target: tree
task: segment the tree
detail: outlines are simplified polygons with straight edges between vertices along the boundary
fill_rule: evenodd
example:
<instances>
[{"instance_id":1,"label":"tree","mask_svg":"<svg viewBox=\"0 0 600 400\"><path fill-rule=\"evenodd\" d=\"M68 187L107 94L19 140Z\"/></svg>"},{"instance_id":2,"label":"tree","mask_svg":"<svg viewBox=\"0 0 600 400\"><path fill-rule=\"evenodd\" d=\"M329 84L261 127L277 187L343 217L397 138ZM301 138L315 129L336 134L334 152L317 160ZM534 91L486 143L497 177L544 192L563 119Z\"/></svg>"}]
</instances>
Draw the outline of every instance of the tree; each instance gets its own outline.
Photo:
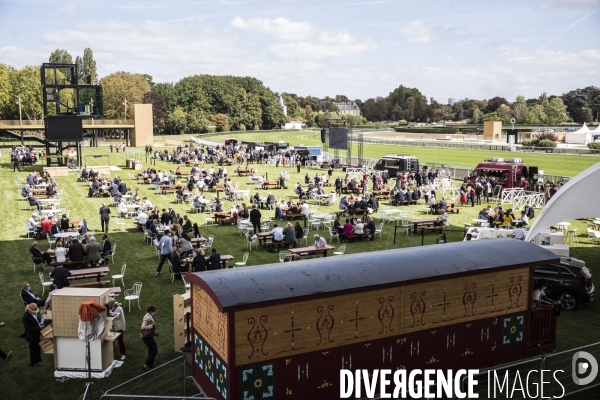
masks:
<instances>
[{"instance_id":1,"label":"tree","mask_svg":"<svg viewBox=\"0 0 600 400\"><path fill-rule=\"evenodd\" d=\"M502 104L497 110L496 112L499 118L503 123L504 124L510 124L511 122L510 123L512 116L512 112L509 106L504 104Z\"/></svg>"},{"instance_id":2,"label":"tree","mask_svg":"<svg viewBox=\"0 0 600 400\"><path fill-rule=\"evenodd\" d=\"M140 74L140 76L144 78L147 82L151 90L152 90L155 84L153 81L153 79L152 75L146 74Z\"/></svg>"},{"instance_id":3,"label":"tree","mask_svg":"<svg viewBox=\"0 0 600 400\"><path fill-rule=\"evenodd\" d=\"M502 104L507 105L509 105L508 101L505 98L497 96L488 101L485 110L486 113L491 113L496 111Z\"/></svg>"},{"instance_id":4,"label":"tree","mask_svg":"<svg viewBox=\"0 0 600 400\"><path fill-rule=\"evenodd\" d=\"M167 121L167 127L171 132L175 132L180 133L186 130L187 126L187 115L185 111L180 107L176 107L173 112L169 113Z\"/></svg>"},{"instance_id":5,"label":"tree","mask_svg":"<svg viewBox=\"0 0 600 400\"><path fill-rule=\"evenodd\" d=\"M140 74L132 74L128 72L120 71L106 76L101 79L99 83L103 88L104 113L107 118L126 118L123 102L126 99L129 105L143 102L142 98L149 90L149 86L146 80Z\"/></svg>"},{"instance_id":6,"label":"tree","mask_svg":"<svg viewBox=\"0 0 600 400\"><path fill-rule=\"evenodd\" d=\"M175 91L173 83L159 83L154 85L151 89L154 92L160 95L165 99L167 109L170 113L174 110L177 105L177 101L175 97Z\"/></svg>"},{"instance_id":7,"label":"tree","mask_svg":"<svg viewBox=\"0 0 600 400\"><path fill-rule=\"evenodd\" d=\"M53 52L52 52L49 58L49 63L68 64L73 64L73 60L71 55L66 51L68 50L61 49L57 49Z\"/></svg>"},{"instance_id":8,"label":"tree","mask_svg":"<svg viewBox=\"0 0 600 400\"><path fill-rule=\"evenodd\" d=\"M219 132L227 132L230 130L229 125L229 121L227 115L223 114L217 114L212 116L212 119L213 123L216 127L216 131Z\"/></svg>"},{"instance_id":9,"label":"tree","mask_svg":"<svg viewBox=\"0 0 600 400\"><path fill-rule=\"evenodd\" d=\"M310 105L313 111L317 112L322 110L320 102L318 98L312 96L308 96L304 98L304 105L306 108L306 105Z\"/></svg>"},{"instance_id":10,"label":"tree","mask_svg":"<svg viewBox=\"0 0 600 400\"><path fill-rule=\"evenodd\" d=\"M91 82L95 82L98 80L98 76L96 67L96 63L93 57L93 53L91 48L84 49L84 53L82 61L82 76L85 82L90 76Z\"/></svg>"},{"instance_id":11,"label":"tree","mask_svg":"<svg viewBox=\"0 0 600 400\"><path fill-rule=\"evenodd\" d=\"M289 95L285 93L282 97L285 102L286 102L287 106L287 116L291 119L305 118L304 117L305 111L301 108L296 100Z\"/></svg>"},{"instance_id":12,"label":"tree","mask_svg":"<svg viewBox=\"0 0 600 400\"><path fill-rule=\"evenodd\" d=\"M479 124L481 120L483 117L483 112L481 111L476 107L471 109L472 118L471 119L471 123L475 124Z\"/></svg>"},{"instance_id":13,"label":"tree","mask_svg":"<svg viewBox=\"0 0 600 400\"><path fill-rule=\"evenodd\" d=\"M529 111L524 121L525 124L532 125L544 124L547 123L547 117L541 104L535 104L534 106L530 107Z\"/></svg>"},{"instance_id":14,"label":"tree","mask_svg":"<svg viewBox=\"0 0 600 400\"><path fill-rule=\"evenodd\" d=\"M582 107L582 108L576 110L573 114L573 121L577 122L578 123L587 123L593 121L593 117L592 114L591 109L586 107Z\"/></svg>"},{"instance_id":15,"label":"tree","mask_svg":"<svg viewBox=\"0 0 600 400\"><path fill-rule=\"evenodd\" d=\"M207 133L210 122L203 113L197 110L194 110L187 114L186 123L187 121L187 128L186 133Z\"/></svg>"},{"instance_id":16,"label":"tree","mask_svg":"<svg viewBox=\"0 0 600 400\"><path fill-rule=\"evenodd\" d=\"M9 91L8 102L6 106L7 112L10 118L18 119L19 115L18 111L17 98L20 96L22 104L22 110L23 118L34 120L42 119L43 115L42 92L41 87L40 68L37 66L26 66L19 70L8 68L9 86Z\"/></svg>"},{"instance_id":17,"label":"tree","mask_svg":"<svg viewBox=\"0 0 600 400\"><path fill-rule=\"evenodd\" d=\"M10 84L9 72L13 68L4 64L0 64L0 119L8 119L8 111L11 94L12 90Z\"/></svg>"},{"instance_id":18,"label":"tree","mask_svg":"<svg viewBox=\"0 0 600 400\"><path fill-rule=\"evenodd\" d=\"M151 91L146 93L142 97L142 102L145 104L152 104L153 121L154 133L163 132L166 126L166 122L168 117L166 105L164 97L157 93Z\"/></svg>"},{"instance_id":19,"label":"tree","mask_svg":"<svg viewBox=\"0 0 600 400\"><path fill-rule=\"evenodd\" d=\"M497 112L493 112L485 114L484 114L482 118L482 121L486 122L487 121L501 121L501 118L499 117Z\"/></svg>"},{"instance_id":20,"label":"tree","mask_svg":"<svg viewBox=\"0 0 600 400\"><path fill-rule=\"evenodd\" d=\"M83 74L83 60L81 57L77 56L75 60L75 63L77 67L78 79L80 83L83 82L85 82L85 78Z\"/></svg>"},{"instance_id":21,"label":"tree","mask_svg":"<svg viewBox=\"0 0 600 400\"><path fill-rule=\"evenodd\" d=\"M569 117L566 111L566 107L560 97L555 97L549 101L548 106L546 106L544 110L548 118L548 123L555 125L556 124L560 124L567 121Z\"/></svg>"},{"instance_id":22,"label":"tree","mask_svg":"<svg viewBox=\"0 0 600 400\"><path fill-rule=\"evenodd\" d=\"M463 102L457 102L452 105L452 112L453 110L455 116L454 119L456 121L461 121L465 118L464 113L464 109L462 103Z\"/></svg>"}]
</instances>

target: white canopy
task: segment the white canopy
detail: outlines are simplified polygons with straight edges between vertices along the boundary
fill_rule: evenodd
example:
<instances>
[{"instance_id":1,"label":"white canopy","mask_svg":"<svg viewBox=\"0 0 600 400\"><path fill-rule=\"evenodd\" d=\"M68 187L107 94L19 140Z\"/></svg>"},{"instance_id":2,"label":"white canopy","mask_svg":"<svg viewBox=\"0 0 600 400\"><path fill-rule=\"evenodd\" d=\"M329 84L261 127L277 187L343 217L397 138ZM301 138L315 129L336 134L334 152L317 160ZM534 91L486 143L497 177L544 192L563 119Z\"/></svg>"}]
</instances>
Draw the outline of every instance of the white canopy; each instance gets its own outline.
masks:
<instances>
[{"instance_id":1,"label":"white canopy","mask_svg":"<svg viewBox=\"0 0 600 400\"><path fill-rule=\"evenodd\" d=\"M563 186L550 200L545 206L529 230L525 240L530 241L542 230L552 225L565 221L580 218L600 218L600 209L598 206L598 200L600 197L600 162L599 162L579 174Z\"/></svg>"},{"instance_id":2,"label":"white canopy","mask_svg":"<svg viewBox=\"0 0 600 400\"><path fill-rule=\"evenodd\" d=\"M570 144L576 144L587 145L591 140L591 134L593 131L588 128L585 121L581 128L574 132L570 132L566 133L565 138L565 143Z\"/></svg>"},{"instance_id":3,"label":"white canopy","mask_svg":"<svg viewBox=\"0 0 600 400\"><path fill-rule=\"evenodd\" d=\"M579 134L591 132L591 131L585 122L584 122L581 128L574 132L570 132L569 134Z\"/></svg>"},{"instance_id":4,"label":"white canopy","mask_svg":"<svg viewBox=\"0 0 600 400\"><path fill-rule=\"evenodd\" d=\"M593 130L592 131L592 132L596 132L600 133L600 124Z\"/></svg>"}]
</instances>

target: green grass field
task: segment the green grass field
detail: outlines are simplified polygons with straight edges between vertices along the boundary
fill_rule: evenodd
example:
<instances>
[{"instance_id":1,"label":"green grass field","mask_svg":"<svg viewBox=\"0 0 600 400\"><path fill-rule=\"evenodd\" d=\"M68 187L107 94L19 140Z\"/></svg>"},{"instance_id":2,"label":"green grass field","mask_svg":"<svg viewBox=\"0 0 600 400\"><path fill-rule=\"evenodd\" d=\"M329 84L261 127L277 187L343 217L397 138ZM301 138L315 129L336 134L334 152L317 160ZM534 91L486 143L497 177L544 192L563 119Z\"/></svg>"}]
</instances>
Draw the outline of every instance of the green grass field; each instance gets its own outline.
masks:
<instances>
[{"instance_id":1,"label":"green grass field","mask_svg":"<svg viewBox=\"0 0 600 400\"><path fill-rule=\"evenodd\" d=\"M24 226L30 213L28 203L21 198L20 189L15 186L16 174L25 178L30 167L26 167L23 173L14 173L5 150L0 170L2 212L0 222L5 228L0 231L0 256L4 261L1 274L4 282L0 319L8 325L0 330L0 349L14 352L12 359L7 362L0 362L0 399L42 398L47 399L76 399L83 389L84 380L69 380L60 384L53 376L53 361L50 355L44 357L43 368L29 368L28 344L18 336L24 331L21 320L24 310L19 295L22 283L29 280L35 293L41 295L42 289L38 275L34 273L27 253L32 240L24 237ZM145 308L152 303L158 307L156 318L160 336L157 340L159 348L156 364L161 364L178 356L173 346L173 294L185 292L181 281L171 282L169 275L164 273L160 278L153 277L157 264L154 248L144 244L141 233L136 230L130 221L126 219L126 232L117 232L111 220L110 239L118 245L114 265L110 265L112 274L117 274L123 263L127 263L126 287L130 287L136 282L142 282L141 303L142 311L133 303L130 313L125 303L127 326L125 340L128 352L125 364L106 379L95 381L101 388L108 389L141 374L147 351L139 337L139 329ZM582 305L576 312L563 313L559 319L558 348L563 350L597 341L600 321L597 317L600 306L596 303ZM76 175L57 178L59 189L65 189L61 207L71 210L71 219L86 218L91 229L100 230L98 210L104 200L87 198L87 185L76 182ZM157 194L150 186L128 180L128 173L135 173L125 169L125 153L112 153L110 159L112 165L124 168L112 173L122 177L128 185L140 188L141 193L162 208L171 205L182 215L187 213L193 222L202 223L202 217L188 213L188 205L174 204L174 196ZM203 235L215 235L215 249L222 254L232 254L238 262L247 250L245 239L237 234L237 226L201 227ZM404 236L399 229L397 246L393 246L393 226L385 225L382 239L377 238L375 242L350 242L347 248L347 254L360 252L422 245L420 236ZM559 172L569 171L568 175L574 175L589 165L592 158L579 157L534 155L540 168ZM580 234L580 244L572 249L572 255L585 260L595 276L600 278L600 253L598 245L591 245L582 233L586 229L585 221L570 221ZM477 152L454 150L438 150L440 159L433 152L422 155L430 161L470 165L472 160L483 159L491 154L473 155ZM447 235L450 242L462 240L462 222L476 218L479 208L466 208L458 215L451 215L451 231ZM278 255L261 250L253 250L248 260L248 266L278 262ZM308 144L315 143L316 139L295 134L277 136L277 140ZM83 155L110 155L108 148L94 149L86 148ZM423 216L421 205L409 207L411 218ZM302 170L300 175L289 169L292 182L302 180L306 171ZM279 170L273 167L259 166L259 171L275 175ZM172 164L156 161L156 169L175 169ZM438 234L425 235L425 245L434 244ZM287 197L293 190L274 190L277 197ZM321 207L319 211L337 211L336 206ZM240 187L247 187L247 178L232 178L241 181ZM369 156L375 156L379 150L369 148ZM103 158L91 159L87 162L103 163ZM46 241L40 241L40 249L48 248ZM272 216L273 211L263 211L263 216ZM322 231L328 242L329 235Z\"/></svg>"}]
</instances>

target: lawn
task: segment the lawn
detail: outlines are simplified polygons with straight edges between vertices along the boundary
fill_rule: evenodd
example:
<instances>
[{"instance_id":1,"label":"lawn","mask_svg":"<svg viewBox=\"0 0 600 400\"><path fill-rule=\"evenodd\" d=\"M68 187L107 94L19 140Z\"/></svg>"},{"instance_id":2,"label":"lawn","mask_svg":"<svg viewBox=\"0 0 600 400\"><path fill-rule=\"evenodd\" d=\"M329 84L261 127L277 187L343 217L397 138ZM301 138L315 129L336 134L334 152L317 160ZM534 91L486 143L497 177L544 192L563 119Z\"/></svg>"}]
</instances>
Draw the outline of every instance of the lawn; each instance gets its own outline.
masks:
<instances>
[{"instance_id":1,"label":"lawn","mask_svg":"<svg viewBox=\"0 0 600 400\"><path fill-rule=\"evenodd\" d=\"M46 356L43 367L35 370L29 367L27 343L18 336L24 331L21 320L24 310L19 295L22 283L29 280L35 293L41 296L42 290L38 275L33 273L28 251L32 240L24 237L24 226L29 215L28 203L22 199L15 183L16 177L5 149L1 160L0 179L2 186L0 197L4 211L0 217L0 223L7 229L0 231L0 257L5 260L2 270L5 294L0 302L1 309L0 318L7 326L0 330L0 347L6 352L11 350L15 353L10 361L0 364L0 391L2 399L42 398L47 399L76 399L84 386L84 380L69 380L61 384L54 379L52 356ZM127 330L125 337L128 354L124 365L114 371L110 377L96 382L103 389L111 388L142 373L141 367L145 360L146 349L139 337L139 328L146 307L152 303L158 307L156 319L160 335L158 339L159 351L156 363L161 364L178 356L173 347L173 294L185 292L181 281L172 282L165 272L160 278L153 277L157 264L154 248L144 244L141 234L128 219L125 232L118 232L111 220L110 240L118 245L114 265L110 265L112 274L117 274L123 263L127 263L126 287L130 287L136 282L142 282L141 311L134 303L130 312L126 310ZM129 180L128 173L133 171L125 169L125 154L110 153L107 148L94 149L84 148L84 155L110 155L111 164L124 169L112 173L122 176L128 185L139 187L141 193L163 209L171 205L182 215L187 213L193 222L200 223L202 235L215 235L215 248L222 254L232 254L238 262L247 250L244 238L238 235L236 226L203 227L200 215L188 213L189 206L174 203L174 196L157 194L151 187ZM582 305L576 312L563 313L559 319L558 348L563 350L597 341L600 321L597 317L600 306L596 303ZM98 210L104 200L87 198L86 184L76 182L76 175L57 178L59 188L65 190L61 207L71 210L71 219L86 218L91 229L100 230ZM346 250L348 254L360 252L421 245L421 237L403 235L399 229L397 246L393 245L393 226L385 225L382 239L377 238L375 242L350 242ZM587 157L552 156L536 155L539 159L539 167L547 170L564 171L564 165L581 170L587 166ZM598 247L590 244L584 235L580 235L580 245L572 248L572 255L585 260L595 276L600 276ZM479 208L466 208L458 215L451 215L451 232L447 235L449 242L462 240L462 222L476 218ZM278 255L261 250L253 250L248 259L248 266L278 262ZM461 165L470 164L465 155L477 152L454 150L435 150ZM276 139L290 141L295 144L310 144L308 133L286 133ZM305 170L299 175L292 169L288 169L292 182L303 181ZM421 206L409 206L411 218L423 216ZM273 167L258 166L260 171L275 175L280 170ZM174 169L173 164L157 161L156 169ZM585 221L572 221L572 227L585 232ZM293 190L274 190L275 196L286 198ZM25 384L20 380L27 376L30 381L31 372L35 372L35 384ZM425 235L425 245L435 243L436 234ZM107 162L101 158L87 158L89 164ZM337 206L321 207L319 211L337 211ZM246 178L233 177L240 180L240 187L248 187ZM48 248L46 241L40 241L40 249ZM273 216L274 211L263 211L263 216ZM491 155L486 153L471 159L482 159ZM431 155L424 154L430 161L434 161L433 150ZM26 169L17 175L26 178ZM369 149L369 156L375 156L375 150ZM572 169L569 175L575 175L578 170ZM321 232L328 241L330 236L325 232ZM440 158L434 162L450 162Z\"/></svg>"},{"instance_id":2,"label":"lawn","mask_svg":"<svg viewBox=\"0 0 600 400\"><path fill-rule=\"evenodd\" d=\"M600 161L599 157L591 156L556 154L494 152L495 151L437 148L429 148L421 146L400 146L368 144L364 143L364 157L377 159L388 153L407 154L418 157L420 163L446 164L451 166L475 168L478 163L493 157L500 157L506 159L513 157L521 158L528 166L536 166L546 174L552 175L572 177L583 170ZM296 145L320 145L320 132L314 131L295 131L291 132L263 133L246 133L242 135L229 134L211 135L209 139L219 141L223 138L238 137L245 141L282 141ZM358 156L358 145L353 143L352 157ZM345 156L345 152L340 151L340 155Z\"/></svg>"}]
</instances>

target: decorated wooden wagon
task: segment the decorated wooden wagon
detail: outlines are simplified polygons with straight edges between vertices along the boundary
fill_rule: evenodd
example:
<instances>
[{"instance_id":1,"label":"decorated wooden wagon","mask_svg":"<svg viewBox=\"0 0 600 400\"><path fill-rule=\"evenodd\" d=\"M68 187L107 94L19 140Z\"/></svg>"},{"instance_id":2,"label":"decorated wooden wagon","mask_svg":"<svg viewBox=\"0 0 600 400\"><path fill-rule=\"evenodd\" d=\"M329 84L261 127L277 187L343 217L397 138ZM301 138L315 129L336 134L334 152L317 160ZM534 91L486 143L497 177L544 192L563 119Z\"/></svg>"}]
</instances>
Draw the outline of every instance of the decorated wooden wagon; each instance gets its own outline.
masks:
<instances>
[{"instance_id":1,"label":"decorated wooden wagon","mask_svg":"<svg viewBox=\"0 0 600 400\"><path fill-rule=\"evenodd\" d=\"M340 369L455 369L482 368L526 357L555 348L556 318L552 310L531 310L534 267L558 261L557 256L533 244L511 239L498 239L391 250L191 274L185 277L191 283L192 309L193 377L208 395L220 399L339 399Z\"/></svg>"}]
</instances>

